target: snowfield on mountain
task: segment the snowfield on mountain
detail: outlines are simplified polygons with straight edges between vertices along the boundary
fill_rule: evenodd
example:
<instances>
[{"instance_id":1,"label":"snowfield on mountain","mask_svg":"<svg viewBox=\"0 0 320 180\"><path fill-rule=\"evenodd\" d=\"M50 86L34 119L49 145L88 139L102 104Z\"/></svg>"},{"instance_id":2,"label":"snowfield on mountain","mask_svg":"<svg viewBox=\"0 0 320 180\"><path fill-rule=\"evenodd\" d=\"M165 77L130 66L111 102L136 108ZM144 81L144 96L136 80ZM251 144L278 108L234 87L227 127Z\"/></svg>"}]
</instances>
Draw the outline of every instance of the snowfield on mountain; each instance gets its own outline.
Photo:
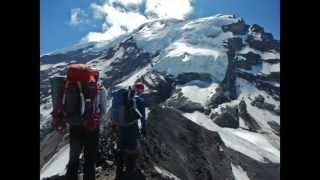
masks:
<instances>
[{"instance_id":1,"label":"snowfield on mountain","mask_svg":"<svg viewBox=\"0 0 320 180\"><path fill-rule=\"evenodd\" d=\"M44 179L57 174L62 175L65 171L68 155L67 138L59 138L56 132L51 128L51 92L49 82L51 77L65 74L67 65L74 63L86 63L100 70L101 79L108 92L108 103L111 104L111 92L120 87L126 87L138 81L143 82L146 86L146 90L143 95L147 106L148 135L143 146L143 156L138 162L147 179L179 179L183 180L206 179L222 180L226 179L245 180L280 180L280 41L273 38L272 34L264 31L263 27L256 24L249 25L241 18L230 15L219 15L185 21L172 19L164 19L147 22L132 32L120 36L111 41L80 44L40 56L40 77L41 81L40 94L40 169L40 176ZM97 176L98 180L107 180L114 178L114 167L109 164L114 160L101 157L97 165L98 171ZM101 138L101 142L108 138L110 129L106 119ZM101 150L101 154L108 153ZM102 143L100 148L105 149Z\"/></svg>"}]
</instances>

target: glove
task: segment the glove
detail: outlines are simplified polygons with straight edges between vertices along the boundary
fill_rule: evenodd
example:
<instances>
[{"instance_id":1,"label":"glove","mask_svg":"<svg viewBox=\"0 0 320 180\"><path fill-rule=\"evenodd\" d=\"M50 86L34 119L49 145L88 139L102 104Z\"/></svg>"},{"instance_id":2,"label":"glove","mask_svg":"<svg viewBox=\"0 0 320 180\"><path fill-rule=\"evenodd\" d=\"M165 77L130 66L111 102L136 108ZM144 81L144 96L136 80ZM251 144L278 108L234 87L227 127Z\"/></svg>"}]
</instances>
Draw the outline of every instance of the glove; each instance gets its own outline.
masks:
<instances>
[{"instance_id":1,"label":"glove","mask_svg":"<svg viewBox=\"0 0 320 180\"><path fill-rule=\"evenodd\" d=\"M93 130L97 129L99 123L97 123L99 122L95 119L87 121L86 121L84 125L86 129L90 131L95 131Z\"/></svg>"},{"instance_id":2,"label":"glove","mask_svg":"<svg viewBox=\"0 0 320 180\"><path fill-rule=\"evenodd\" d=\"M51 114L53 117L52 125L55 130L59 132L57 133L63 134L63 133L66 128L66 123L63 119L63 115L62 111L53 111Z\"/></svg>"},{"instance_id":3,"label":"glove","mask_svg":"<svg viewBox=\"0 0 320 180\"><path fill-rule=\"evenodd\" d=\"M53 118L52 124L53 128L61 134L63 133L63 132L66 128L66 122L61 119Z\"/></svg>"},{"instance_id":4,"label":"glove","mask_svg":"<svg viewBox=\"0 0 320 180\"><path fill-rule=\"evenodd\" d=\"M97 118L94 114L93 116L95 117L90 117L92 118L86 120L84 126L87 130L92 131L93 131L98 128L99 124L99 118Z\"/></svg>"},{"instance_id":5,"label":"glove","mask_svg":"<svg viewBox=\"0 0 320 180\"><path fill-rule=\"evenodd\" d=\"M63 134L66 128L66 123L61 121L54 121L53 126L54 128L59 134Z\"/></svg>"}]
</instances>

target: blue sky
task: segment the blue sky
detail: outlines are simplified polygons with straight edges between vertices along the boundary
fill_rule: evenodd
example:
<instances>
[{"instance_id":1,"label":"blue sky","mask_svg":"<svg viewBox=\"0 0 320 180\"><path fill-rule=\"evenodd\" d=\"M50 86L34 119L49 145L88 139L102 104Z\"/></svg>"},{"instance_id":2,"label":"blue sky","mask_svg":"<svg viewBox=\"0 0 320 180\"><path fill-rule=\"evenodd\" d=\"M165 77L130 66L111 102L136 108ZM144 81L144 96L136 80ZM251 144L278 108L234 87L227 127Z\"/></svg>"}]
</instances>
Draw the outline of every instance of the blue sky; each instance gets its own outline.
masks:
<instances>
[{"instance_id":1,"label":"blue sky","mask_svg":"<svg viewBox=\"0 0 320 180\"><path fill-rule=\"evenodd\" d=\"M235 14L238 16L243 17L247 24L251 25L255 23L264 27L266 31L272 33L276 39L280 39L280 0L106 0L40 0L40 53L43 54L72 45L81 41L94 41L102 39L106 40L124 32L130 31L142 23L147 19L153 18L166 17L189 19L210 16L218 13L225 14ZM163 8L156 8L154 8L159 6Z\"/></svg>"}]
</instances>

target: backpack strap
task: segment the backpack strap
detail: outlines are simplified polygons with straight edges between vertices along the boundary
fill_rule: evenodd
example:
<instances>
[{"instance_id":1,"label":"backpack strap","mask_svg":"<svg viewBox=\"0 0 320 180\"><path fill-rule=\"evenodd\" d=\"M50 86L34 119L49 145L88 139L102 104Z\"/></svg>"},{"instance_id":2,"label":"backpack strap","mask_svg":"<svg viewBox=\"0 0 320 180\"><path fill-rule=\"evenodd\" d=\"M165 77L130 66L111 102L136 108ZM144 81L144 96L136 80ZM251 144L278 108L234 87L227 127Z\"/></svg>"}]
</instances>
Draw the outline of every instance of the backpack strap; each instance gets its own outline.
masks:
<instances>
[{"instance_id":1,"label":"backpack strap","mask_svg":"<svg viewBox=\"0 0 320 180\"><path fill-rule=\"evenodd\" d=\"M79 89L81 101L81 115L83 115L85 110L85 100L83 91L82 86L80 81L77 81L77 85Z\"/></svg>"},{"instance_id":2,"label":"backpack strap","mask_svg":"<svg viewBox=\"0 0 320 180\"><path fill-rule=\"evenodd\" d=\"M128 98L128 102L131 102L132 107L128 107L131 108L132 108L132 109L141 119L142 115L138 109L137 108L135 93L135 90L130 87L132 86L129 86ZM134 124L130 122L129 121L128 125ZM134 122L138 120L133 120L135 121L131 121Z\"/></svg>"},{"instance_id":3,"label":"backpack strap","mask_svg":"<svg viewBox=\"0 0 320 180\"><path fill-rule=\"evenodd\" d=\"M136 97L133 97L133 107L136 112L139 116L141 119L143 117L137 106Z\"/></svg>"},{"instance_id":4,"label":"backpack strap","mask_svg":"<svg viewBox=\"0 0 320 180\"><path fill-rule=\"evenodd\" d=\"M128 88L128 93L127 100L129 101L130 100L132 95L132 90L130 85Z\"/></svg>"},{"instance_id":5,"label":"backpack strap","mask_svg":"<svg viewBox=\"0 0 320 180\"><path fill-rule=\"evenodd\" d=\"M65 104L66 95L66 91L64 91L68 88L70 81L68 80L67 79L64 85L63 91L62 102L62 106L66 105Z\"/></svg>"}]
</instances>

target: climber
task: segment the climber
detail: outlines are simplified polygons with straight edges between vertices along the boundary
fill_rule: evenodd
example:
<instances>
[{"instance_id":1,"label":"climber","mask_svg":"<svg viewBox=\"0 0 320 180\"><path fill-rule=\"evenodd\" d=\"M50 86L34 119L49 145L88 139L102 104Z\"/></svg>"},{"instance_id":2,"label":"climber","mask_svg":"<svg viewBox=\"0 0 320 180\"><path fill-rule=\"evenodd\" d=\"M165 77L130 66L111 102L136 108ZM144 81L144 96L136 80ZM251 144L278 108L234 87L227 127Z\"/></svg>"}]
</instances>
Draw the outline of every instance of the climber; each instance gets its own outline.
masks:
<instances>
[{"instance_id":1,"label":"climber","mask_svg":"<svg viewBox=\"0 0 320 180\"><path fill-rule=\"evenodd\" d=\"M141 96L144 90L144 84L140 82L135 84L127 90L122 90L118 91L118 95L114 95L112 110L113 111L112 120L114 128L117 132L119 139L117 143L118 145L118 150L116 156L116 179L120 179L123 174L123 169L125 165L126 168L126 174L132 174L136 172L136 161L139 155L140 150L140 144L139 139L141 138L141 134L144 138L146 135L146 126L145 109L144 100ZM119 98L120 96L125 97L129 97L129 101L126 102L124 116L124 120L117 119L117 113L119 109L116 104L120 104ZM140 118L141 124L141 129L139 129L138 121ZM119 95L121 91L123 95Z\"/></svg>"},{"instance_id":2,"label":"climber","mask_svg":"<svg viewBox=\"0 0 320 180\"><path fill-rule=\"evenodd\" d=\"M95 180L95 163L98 150L98 143L100 127L101 122L104 118L106 111L107 95L106 90L99 79L99 72L85 64L73 64L68 66L66 79L59 82L64 82L61 86L60 95L52 96L56 98L55 102L57 103L52 113L53 117L53 127L60 132L66 127L67 122L69 125L69 131L70 155L67 167L66 180L78 180L79 158L83 148L84 154L84 173L83 180Z\"/></svg>"}]
</instances>

